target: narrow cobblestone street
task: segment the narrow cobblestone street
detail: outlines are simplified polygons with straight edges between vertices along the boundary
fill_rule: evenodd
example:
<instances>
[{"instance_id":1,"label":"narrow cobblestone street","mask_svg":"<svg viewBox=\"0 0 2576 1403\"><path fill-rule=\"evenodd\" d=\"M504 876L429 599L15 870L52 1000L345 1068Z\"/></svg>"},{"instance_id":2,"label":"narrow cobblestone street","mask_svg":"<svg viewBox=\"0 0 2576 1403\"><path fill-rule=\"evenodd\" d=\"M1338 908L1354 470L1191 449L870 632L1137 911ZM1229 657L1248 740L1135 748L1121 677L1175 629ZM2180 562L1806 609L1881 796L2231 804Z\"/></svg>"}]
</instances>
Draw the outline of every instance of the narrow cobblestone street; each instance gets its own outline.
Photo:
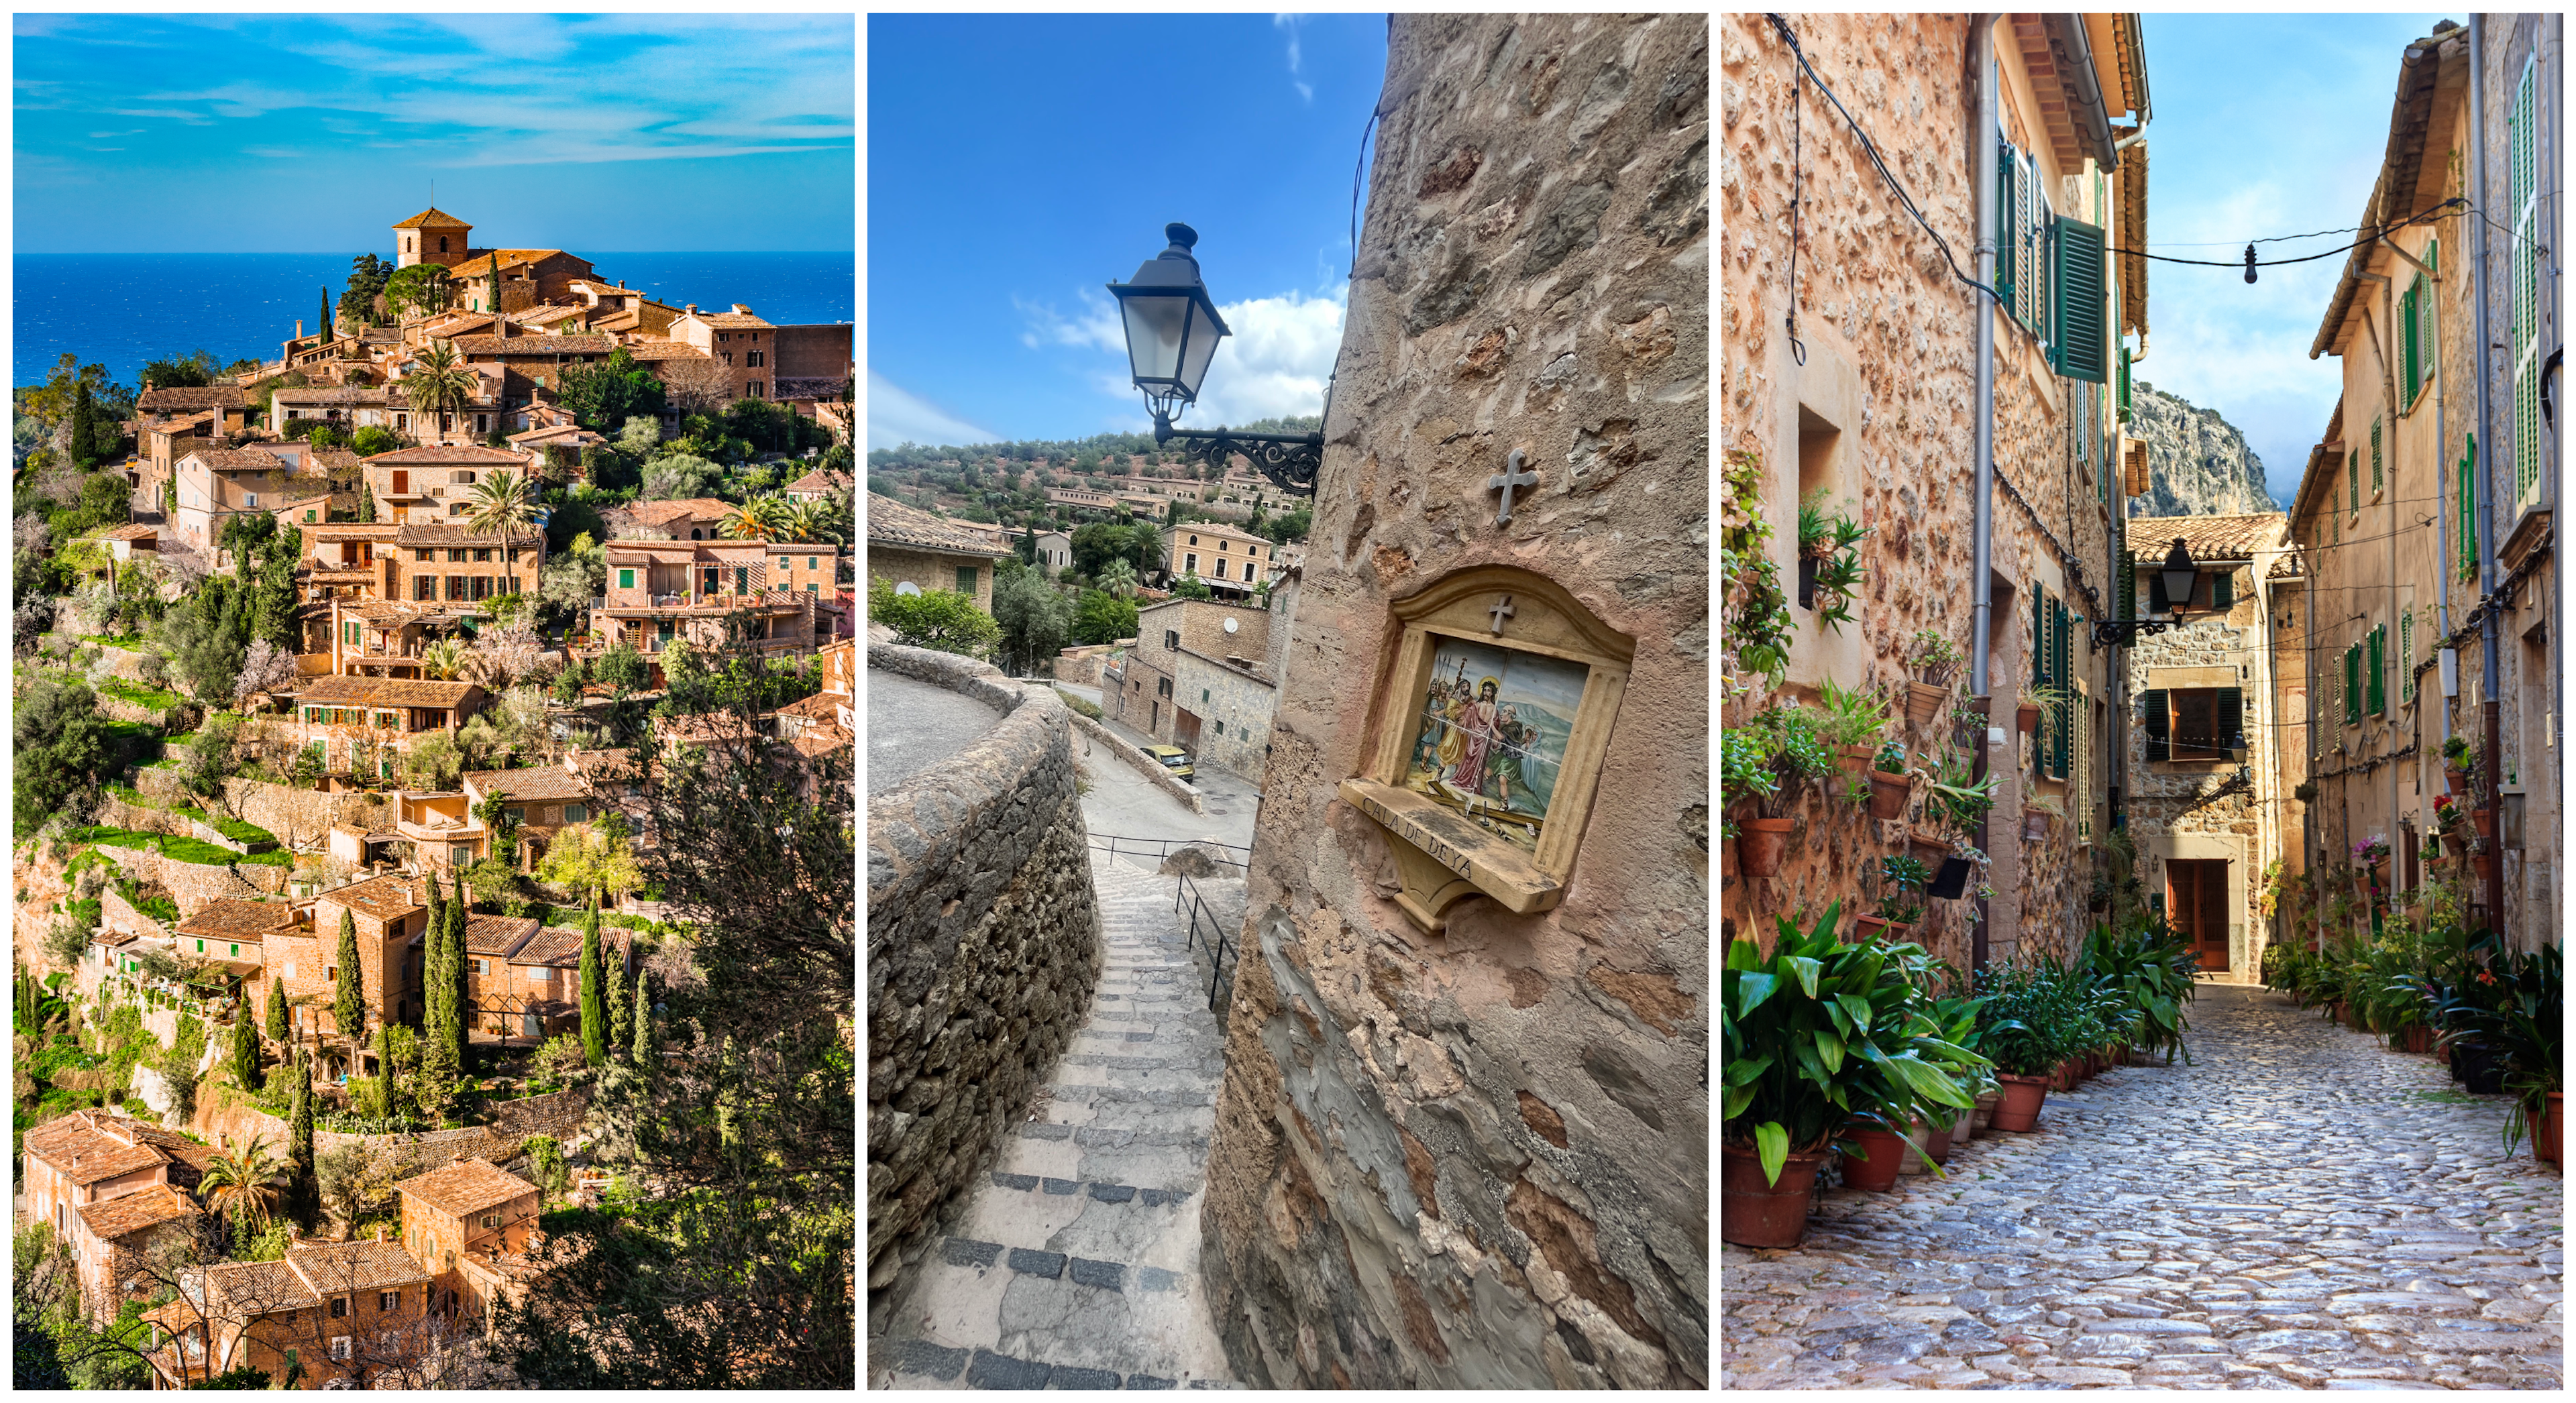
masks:
<instances>
[{"instance_id":1,"label":"narrow cobblestone street","mask_svg":"<svg viewBox=\"0 0 2576 1403\"><path fill-rule=\"evenodd\" d=\"M2502 1150L2505 1097L2465 1097L2437 1060L2397 1053L2260 988L2203 985L2190 1012L2192 1065L2114 1068L2072 1093L2050 1092L2035 1132L1984 1134L1952 1152L1946 1179L1906 1177L1894 1192L1820 1191L1803 1245L1788 1251L1723 1250L1722 1383L1737 1388L1931 1387L2416 1388L2560 1388L2563 1180L2554 1168Z\"/></svg>"},{"instance_id":2,"label":"narrow cobblestone street","mask_svg":"<svg viewBox=\"0 0 2576 1403\"><path fill-rule=\"evenodd\" d=\"M960 1224L930 1258L887 1346L871 1352L871 1386L912 1388L1232 1388L1197 1271L1201 1190L1223 1053L1203 962L1187 950L1187 920L1173 911L1176 879L1094 851L1093 868L1106 946L1105 969L1089 1016L1054 1073L1033 1117L1004 1142L997 1165L974 1191ZM1240 881L1208 884L1233 902L1223 919L1240 920Z\"/></svg>"}]
</instances>

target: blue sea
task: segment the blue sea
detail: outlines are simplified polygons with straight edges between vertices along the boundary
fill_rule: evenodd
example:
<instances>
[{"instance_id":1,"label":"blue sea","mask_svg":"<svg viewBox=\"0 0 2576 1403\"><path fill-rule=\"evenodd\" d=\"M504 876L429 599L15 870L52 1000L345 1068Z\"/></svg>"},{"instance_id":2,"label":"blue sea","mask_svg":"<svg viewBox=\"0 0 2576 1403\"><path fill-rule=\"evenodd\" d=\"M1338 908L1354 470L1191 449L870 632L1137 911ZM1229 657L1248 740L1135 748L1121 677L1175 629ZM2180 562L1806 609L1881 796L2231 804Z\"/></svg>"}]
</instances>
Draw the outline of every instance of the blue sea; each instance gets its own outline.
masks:
<instances>
[{"instance_id":1,"label":"blue sea","mask_svg":"<svg viewBox=\"0 0 2576 1403\"><path fill-rule=\"evenodd\" d=\"M206 348L223 364L240 358L273 359L302 318L310 332L326 286L336 301L350 274L356 251L348 254L16 254L13 385L41 385L63 352L106 366L110 380L130 386L148 362ZM668 304L721 308L740 301L774 324L849 322L855 314L855 255L848 253L587 253L603 278L618 279Z\"/></svg>"}]
</instances>

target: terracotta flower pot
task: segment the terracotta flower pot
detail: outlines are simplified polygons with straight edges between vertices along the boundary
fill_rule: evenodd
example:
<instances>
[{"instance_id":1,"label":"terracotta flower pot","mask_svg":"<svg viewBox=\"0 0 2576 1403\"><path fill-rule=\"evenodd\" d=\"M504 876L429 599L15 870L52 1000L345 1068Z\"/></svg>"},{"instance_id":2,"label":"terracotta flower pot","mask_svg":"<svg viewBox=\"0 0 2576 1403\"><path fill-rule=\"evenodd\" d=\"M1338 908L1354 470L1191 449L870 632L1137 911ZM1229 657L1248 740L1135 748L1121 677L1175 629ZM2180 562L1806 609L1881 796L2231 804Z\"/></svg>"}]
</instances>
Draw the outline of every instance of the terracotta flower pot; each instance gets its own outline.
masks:
<instances>
[{"instance_id":1,"label":"terracotta flower pot","mask_svg":"<svg viewBox=\"0 0 2576 1403\"><path fill-rule=\"evenodd\" d=\"M2429 1050L2430 1030L2421 1025L2407 1027L2401 1034L2403 1051L2421 1055Z\"/></svg>"},{"instance_id":2,"label":"terracotta flower pot","mask_svg":"<svg viewBox=\"0 0 2576 1403\"><path fill-rule=\"evenodd\" d=\"M1919 727L1940 716L1951 694L1950 688L1909 681L1906 708L1909 723Z\"/></svg>"},{"instance_id":3,"label":"terracotta flower pot","mask_svg":"<svg viewBox=\"0 0 2576 1403\"><path fill-rule=\"evenodd\" d=\"M1776 1184L1766 1180L1758 1153L1729 1146L1722 1146L1721 1239L1740 1246L1762 1248L1792 1248L1801 1240L1813 1197L1816 1174L1824 1159L1824 1152L1788 1154Z\"/></svg>"},{"instance_id":4,"label":"terracotta flower pot","mask_svg":"<svg viewBox=\"0 0 2576 1403\"><path fill-rule=\"evenodd\" d=\"M1841 747L1837 761L1839 768L1847 775L1858 776L1869 770L1876 753L1875 748L1865 745L1849 745Z\"/></svg>"},{"instance_id":5,"label":"terracotta flower pot","mask_svg":"<svg viewBox=\"0 0 2576 1403\"><path fill-rule=\"evenodd\" d=\"M1972 1114L1974 1130L1981 1133L1992 1129L1995 1110L2002 1102L2002 1094L1999 1090L1981 1094L1976 1099Z\"/></svg>"},{"instance_id":6,"label":"terracotta flower pot","mask_svg":"<svg viewBox=\"0 0 2576 1403\"><path fill-rule=\"evenodd\" d=\"M1743 822L1737 841L1739 871L1749 877L1768 878L1778 871L1793 822L1788 819L1754 819Z\"/></svg>"},{"instance_id":7,"label":"terracotta flower pot","mask_svg":"<svg viewBox=\"0 0 2576 1403\"><path fill-rule=\"evenodd\" d=\"M2024 734L2030 734L2036 731L2043 709L2038 703L2025 701L2018 704L2016 716L2019 731Z\"/></svg>"},{"instance_id":8,"label":"terracotta flower pot","mask_svg":"<svg viewBox=\"0 0 2576 1403\"><path fill-rule=\"evenodd\" d=\"M2022 837L2025 842L2036 842L2046 840L2054 816L2044 811L2025 811L2023 818Z\"/></svg>"},{"instance_id":9,"label":"terracotta flower pot","mask_svg":"<svg viewBox=\"0 0 2576 1403\"><path fill-rule=\"evenodd\" d=\"M2563 1092L2550 1092L2544 1107L2531 1118L2535 1159L2563 1166Z\"/></svg>"},{"instance_id":10,"label":"terracotta flower pot","mask_svg":"<svg viewBox=\"0 0 2576 1403\"><path fill-rule=\"evenodd\" d=\"M1842 1138L1859 1148L1866 1157L1865 1161L1847 1153L1843 1157L1842 1179L1845 1187L1875 1192L1886 1192L1893 1189L1899 1179L1901 1160L1907 1153L1904 1138L1876 1124L1863 1125L1856 1123L1846 1129Z\"/></svg>"},{"instance_id":11,"label":"terracotta flower pot","mask_svg":"<svg viewBox=\"0 0 2576 1403\"><path fill-rule=\"evenodd\" d=\"M2482 883L2490 880L2496 859L2492 852L2472 854L2471 861L2472 868L2478 881Z\"/></svg>"},{"instance_id":12,"label":"terracotta flower pot","mask_svg":"<svg viewBox=\"0 0 2576 1403\"><path fill-rule=\"evenodd\" d=\"M1955 1139L1954 1124L1942 1125L1931 1130L1927 1142L1927 1153L1936 1165L1946 1165Z\"/></svg>"},{"instance_id":13,"label":"terracotta flower pot","mask_svg":"<svg viewBox=\"0 0 2576 1403\"><path fill-rule=\"evenodd\" d=\"M1885 918L1873 915L1863 915L1856 920L1854 944L1867 944L1882 938L1891 928L1893 924Z\"/></svg>"},{"instance_id":14,"label":"terracotta flower pot","mask_svg":"<svg viewBox=\"0 0 2576 1403\"><path fill-rule=\"evenodd\" d=\"M2465 771L2446 768L2444 773L2448 793L2454 797L2465 795L2469 789L2469 775Z\"/></svg>"},{"instance_id":15,"label":"terracotta flower pot","mask_svg":"<svg viewBox=\"0 0 2576 1403\"><path fill-rule=\"evenodd\" d=\"M2049 1086L2048 1078L1999 1073L1997 1079L2001 1085L1998 1102L1989 1121L1993 1129L2004 1131L2028 1132L2034 1129Z\"/></svg>"},{"instance_id":16,"label":"terracotta flower pot","mask_svg":"<svg viewBox=\"0 0 2576 1403\"><path fill-rule=\"evenodd\" d=\"M1872 790L1870 812L1872 818L1887 820L1902 818L1910 799L1911 781L1905 774L1873 770L1870 775Z\"/></svg>"},{"instance_id":17,"label":"terracotta flower pot","mask_svg":"<svg viewBox=\"0 0 2576 1403\"><path fill-rule=\"evenodd\" d=\"M2471 810L2471 817L2477 837L2492 839L2494 835L2495 812L2491 807Z\"/></svg>"}]
</instances>

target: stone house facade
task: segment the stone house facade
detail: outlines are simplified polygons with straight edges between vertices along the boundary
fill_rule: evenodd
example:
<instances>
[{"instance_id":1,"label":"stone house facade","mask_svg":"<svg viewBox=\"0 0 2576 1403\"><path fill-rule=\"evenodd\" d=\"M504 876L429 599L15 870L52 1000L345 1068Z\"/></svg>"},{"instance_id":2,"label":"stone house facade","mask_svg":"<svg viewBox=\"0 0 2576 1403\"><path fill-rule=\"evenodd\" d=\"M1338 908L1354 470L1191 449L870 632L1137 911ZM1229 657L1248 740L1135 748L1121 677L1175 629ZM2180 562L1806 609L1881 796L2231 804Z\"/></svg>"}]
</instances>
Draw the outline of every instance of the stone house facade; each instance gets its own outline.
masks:
<instances>
[{"instance_id":1,"label":"stone house facade","mask_svg":"<svg viewBox=\"0 0 2576 1403\"><path fill-rule=\"evenodd\" d=\"M1218 522L1194 521L1167 528L1163 533L1165 547L1163 569L1170 580L1196 577L1214 589L1229 594L1245 594L1268 578L1275 563L1275 544L1260 534Z\"/></svg>"},{"instance_id":2,"label":"stone house facade","mask_svg":"<svg viewBox=\"0 0 2576 1403\"><path fill-rule=\"evenodd\" d=\"M869 493L866 502L867 538L865 571L870 578L887 578L899 588L907 583L922 591L943 590L967 593L981 610L991 612L996 562L1012 552L994 528L938 517L876 493Z\"/></svg>"},{"instance_id":3,"label":"stone house facade","mask_svg":"<svg viewBox=\"0 0 2576 1403\"><path fill-rule=\"evenodd\" d=\"M1398 15L1392 17L1371 184L1325 435L1315 514L1255 836L1200 1228L1209 1309L1238 1378L1273 1388L1700 1388L1708 1384L1708 748L1707 471L1709 20L1705 15ZM1468 649L1538 715L1541 690L1572 716L1564 747L1524 747L1555 782L1531 848L1483 811L1399 784L1428 666ZM1516 460L1538 471L1505 523L1487 481Z\"/></svg>"},{"instance_id":4,"label":"stone house facade","mask_svg":"<svg viewBox=\"0 0 2576 1403\"><path fill-rule=\"evenodd\" d=\"M1186 690L1179 683L1185 655L1223 670L1229 657L1243 658L1247 667L1267 657L1271 619L1267 610L1209 600L1170 599L1139 611L1138 645L1127 652L1115 690L1104 685L1103 710L1122 723L1168 743L1197 748L1216 684L1204 677ZM1237 695L1231 704L1239 711L1250 698ZM1260 729L1266 737L1268 711L1264 712Z\"/></svg>"},{"instance_id":5,"label":"stone house facade","mask_svg":"<svg viewBox=\"0 0 2576 1403\"><path fill-rule=\"evenodd\" d=\"M419 527L453 527L472 510L475 486L486 474L505 471L526 474L531 464L525 454L475 445L406 447L362 459L365 485L377 501L380 521Z\"/></svg>"},{"instance_id":6,"label":"stone house facade","mask_svg":"<svg viewBox=\"0 0 2576 1403\"><path fill-rule=\"evenodd\" d=\"M295 1242L283 1261L221 1263L192 1277L180 1298L144 1314L157 1328L154 1350L146 1356L156 1371L154 1388L181 1388L236 1367L257 1367L275 1378L284 1375L290 1351L303 1369L304 1389L363 1387L368 1375L411 1346L420 1321L430 1312L430 1273L399 1244L380 1239L345 1243Z\"/></svg>"},{"instance_id":7,"label":"stone house facade","mask_svg":"<svg viewBox=\"0 0 2576 1403\"><path fill-rule=\"evenodd\" d=\"M2127 826L2137 852L2136 873L2149 902L2199 952L2200 968L2242 983L2256 976L2269 935L2260 916L2267 873L2279 858L2294 802L2277 767L2283 687L2272 671L2283 654L2272 632L2290 598L2275 600L2276 568L2291 556L2283 513L2136 519L2128 521L2142 617L2163 616L2169 607L2159 569L2174 540L2182 540L2200 575L2176 628L2136 639L2129 656L2131 694L2125 763Z\"/></svg>"},{"instance_id":8,"label":"stone house facade","mask_svg":"<svg viewBox=\"0 0 2576 1403\"><path fill-rule=\"evenodd\" d=\"M1176 703L1173 714L1174 741L1192 750L1195 766L1215 765L1256 786L1262 782L1276 708L1276 680L1250 663L1220 662L1186 649L1173 657Z\"/></svg>"},{"instance_id":9,"label":"stone house facade","mask_svg":"<svg viewBox=\"0 0 2576 1403\"><path fill-rule=\"evenodd\" d=\"M726 369L729 386L728 399L771 399L771 381L779 372L777 361L779 350L778 329L743 304L735 303L726 311L709 311L689 303L669 327L668 338L675 343L690 346L710 357ZM838 367L825 373L847 374L848 357L844 355Z\"/></svg>"},{"instance_id":10,"label":"stone house facade","mask_svg":"<svg viewBox=\"0 0 2576 1403\"><path fill-rule=\"evenodd\" d=\"M400 1198L403 1247L431 1271L439 1309L476 1317L487 1315L490 1303L461 1269L469 1256L517 1256L525 1253L538 1214L541 1195L538 1187L481 1159L468 1157L394 1185Z\"/></svg>"},{"instance_id":11,"label":"stone house facade","mask_svg":"<svg viewBox=\"0 0 2576 1403\"><path fill-rule=\"evenodd\" d=\"M1964 15L1812 15L1791 18L1807 59L1853 91L1900 95L1910 154L1899 177L1930 229L1907 216L1848 130L1810 93L1799 170L1789 162L1793 56L1768 18L1721 16L1728 246L1720 279L1730 460L1750 476L1735 510L1778 525L1767 547L1783 584L1799 580L1798 507L1811 499L1867 528L1852 621L1833 631L1803 589L1789 584L1791 633L1781 685L1732 664L1723 721L1735 727L1771 705L1816 702L1826 681L1888 698L1915 768L1942 760L1969 774L1981 730L1996 793L1984 830L1990 899L1935 900L1909 936L1963 967L2035 949L2064 952L2083 932L2100 839L2123 819L2111 803L2126 733L2121 650L2095 644L2092 624L2129 616L2118 589L2127 499L2119 395L2132 332L2143 340L2147 322L2145 261L2117 256L2146 242L2145 147L2132 142L2147 106L2143 52L2135 15L1995 17L1991 30L1997 130L1977 137L1979 38ZM1723 904L1730 934L1766 940L1782 917L1813 921L1838 900L1846 921L1879 898L1879 859L1934 831L1919 785L1907 818L1883 821L1819 793L1788 803L1788 851L1776 876L1750 883L1726 860ZM1993 314L1993 464L1987 718L1905 725L1906 648L1928 626L1965 655L1973 643L1978 294L1969 291L1978 237L1977 162L1991 155L1997 175L1997 305ZM2010 718L2040 683L2072 692L2024 736ZM2041 839L2023 841L2024 804L2043 797L2064 814ZM1794 283L1790 207L1794 186L1805 190ZM1966 700L1972 669L1960 664L1951 712Z\"/></svg>"},{"instance_id":12,"label":"stone house facade","mask_svg":"<svg viewBox=\"0 0 2576 1403\"><path fill-rule=\"evenodd\" d=\"M367 1035L382 1021L416 1022L423 1010L421 960L428 927L427 878L397 873L335 888L313 898L311 922L269 938L277 961L267 972L285 982L296 1034L341 1035L330 1010L343 974L339 967L339 930L344 911L354 920L358 948L360 989L368 1014Z\"/></svg>"},{"instance_id":13,"label":"stone house facade","mask_svg":"<svg viewBox=\"0 0 2576 1403\"><path fill-rule=\"evenodd\" d=\"M195 1188L206 1163L206 1149L172 1132L106 1111L83 1110L50 1121L25 1133L18 1190L20 1223L48 1223L73 1252L86 1310L95 1318L112 1318L123 1296L121 1283L131 1271L133 1254L149 1247L149 1239L185 1222L189 1215L169 1200Z\"/></svg>"},{"instance_id":14,"label":"stone house facade","mask_svg":"<svg viewBox=\"0 0 2576 1403\"><path fill-rule=\"evenodd\" d=\"M147 1299L157 1282L143 1274L158 1251L189 1242L201 1213L190 1197L167 1183L155 1183L138 1191L82 1206L71 1217L70 1243L85 1308L94 1322L112 1321L125 1301Z\"/></svg>"},{"instance_id":15,"label":"stone house facade","mask_svg":"<svg viewBox=\"0 0 2576 1403\"><path fill-rule=\"evenodd\" d=\"M2465 879L2471 925L2495 925L2522 948L2552 938L2559 910L2554 855L2562 822L2555 735L2562 691L2548 604L2556 589L2552 549L2556 438L2540 404L2537 346L2555 334L2555 277L2506 234L2555 217L2536 151L2555 140L2558 96L2537 55L2558 16L2477 17L2478 32L2444 22L2399 58L2388 150L2361 217L2387 234L2350 255L2310 351L2340 364L2343 395L2305 473L2289 522L2321 602L2302 623L2315 705L2307 757L2317 792L2302 839L2310 868L2330 890L2354 889L2353 844L2380 836L2395 849L2387 886L2399 907L2433 874L2422 846L2445 782L2440 751L2456 735L2494 761L2478 782L2495 784L2497 880ZM2471 181L2481 120L2489 166L2483 199L2516 219L2483 221L2443 202L2481 198ZM2487 348L2479 347L2476 292L2482 275L2489 297ZM2486 376L2486 433L2479 427L2479 376ZM2313 939L2330 935L2320 901Z\"/></svg>"}]
</instances>

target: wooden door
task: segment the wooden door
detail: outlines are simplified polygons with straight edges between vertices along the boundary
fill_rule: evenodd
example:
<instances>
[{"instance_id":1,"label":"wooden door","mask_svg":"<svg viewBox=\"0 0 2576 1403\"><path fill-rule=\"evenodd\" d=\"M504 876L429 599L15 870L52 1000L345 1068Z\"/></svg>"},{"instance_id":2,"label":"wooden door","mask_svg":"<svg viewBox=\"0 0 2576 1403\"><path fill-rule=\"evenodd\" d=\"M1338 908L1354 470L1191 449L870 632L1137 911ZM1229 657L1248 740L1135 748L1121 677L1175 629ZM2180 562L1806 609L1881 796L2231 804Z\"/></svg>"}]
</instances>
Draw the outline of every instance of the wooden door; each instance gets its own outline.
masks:
<instances>
[{"instance_id":1,"label":"wooden door","mask_svg":"<svg viewBox=\"0 0 2576 1403\"><path fill-rule=\"evenodd\" d=\"M2166 861L2168 923L2198 951L2200 968L2206 971L2227 971L2230 967L2228 935L2228 862L2224 860L2170 860Z\"/></svg>"},{"instance_id":2,"label":"wooden door","mask_svg":"<svg viewBox=\"0 0 2576 1403\"><path fill-rule=\"evenodd\" d=\"M1176 709L1175 724L1175 743L1193 752L1193 758L1198 747L1202 725L1202 718L1184 708Z\"/></svg>"}]
</instances>

